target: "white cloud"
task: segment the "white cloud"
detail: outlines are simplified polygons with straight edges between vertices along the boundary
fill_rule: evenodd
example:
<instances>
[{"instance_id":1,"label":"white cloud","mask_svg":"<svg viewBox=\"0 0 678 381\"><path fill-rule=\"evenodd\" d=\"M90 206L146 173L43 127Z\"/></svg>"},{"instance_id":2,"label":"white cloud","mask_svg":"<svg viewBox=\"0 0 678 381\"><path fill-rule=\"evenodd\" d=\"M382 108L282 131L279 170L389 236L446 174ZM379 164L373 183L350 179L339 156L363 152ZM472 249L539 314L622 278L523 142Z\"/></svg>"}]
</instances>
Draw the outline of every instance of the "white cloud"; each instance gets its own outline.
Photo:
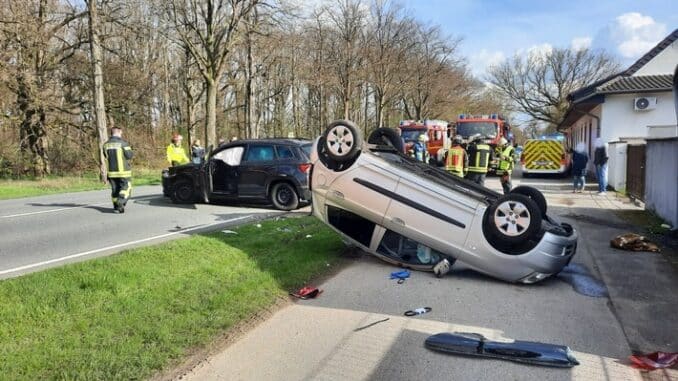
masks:
<instances>
[{"instance_id":1,"label":"white cloud","mask_svg":"<svg viewBox=\"0 0 678 381\"><path fill-rule=\"evenodd\" d=\"M501 63L506 59L505 54L501 51L490 51L486 49L482 49L476 53L471 55L469 60L471 69L475 75L479 75L484 74L487 68L497 65Z\"/></svg>"},{"instance_id":2,"label":"white cloud","mask_svg":"<svg viewBox=\"0 0 678 381\"><path fill-rule=\"evenodd\" d=\"M616 17L614 21L605 28L596 38L597 42L596 45L613 46L622 57L627 59L636 58L648 51L667 35L667 30L666 25L655 21L652 17L636 12L629 12Z\"/></svg>"},{"instance_id":3,"label":"white cloud","mask_svg":"<svg viewBox=\"0 0 678 381\"><path fill-rule=\"evenodd\" d=\"M553 51L553 47L551 44L547 43L542 43L544 44L534 45L527 49L527 54L531 57L539 58L551 53Z\"/></svg>"},{"instance_id":4,"label":"white cloud","mask_svg":"<svg viewBox=\"0 0 678 381\"><path fill-rule=\"evenodd\" d=\"M588 37L579 37L572 39L571 44L571 48L574 50L581 50L586 49L590 47L592 43L592 38L587 36Z\"/></svg>"}]
</instances>

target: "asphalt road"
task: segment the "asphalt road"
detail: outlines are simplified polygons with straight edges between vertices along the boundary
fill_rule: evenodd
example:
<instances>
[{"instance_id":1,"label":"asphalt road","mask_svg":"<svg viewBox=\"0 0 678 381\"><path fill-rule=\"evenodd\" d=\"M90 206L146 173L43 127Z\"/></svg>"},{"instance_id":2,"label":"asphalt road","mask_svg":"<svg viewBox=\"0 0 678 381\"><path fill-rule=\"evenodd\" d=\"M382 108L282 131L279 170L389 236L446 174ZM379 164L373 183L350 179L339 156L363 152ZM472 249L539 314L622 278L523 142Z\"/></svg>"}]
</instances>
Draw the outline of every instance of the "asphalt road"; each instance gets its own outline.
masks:
<instances>
[{"instance_id":1,"label":"asphalt road","mask_svg":"<svg viewBox=\"0 0 678 381\"><path fill-rule=\"evenodd\" d=\"M211 355L188 373L176 377L185 380L541 380L642 380L641 374L628 366L626 358L635 350L671 349L671 326L662 332L665 339L661 341L635 329L639 325L651 328L657 325L650 319L644 306L620 291L653 288L639 283L633 288L613 280L630 276L605 266L599 256L615 258L619 266L634 254L616 252L605 245L611 233L602 218L598 224L587 224L567 217L578 214L591 216L590 211L636 207L610 197L596 196L593 183L585 194L572 194L569 179L521 179L518 175L513 185L530 184L539 187L547 197L551 213L565 218L577 228L582 237L573 264L586 269L597 282L607 282L610 296L590 297L578 291L563 277L551 278L534 285L508 284L456 266L446 277L439 279L428 273L412 271L412 277L400 285L389 279L389 274L398 268L367 255L360 256L338 274L320 285L324 292L316 299L290 303L229 346ZM426 349L423 344L428 335L443 332L476 332L495 340L515 339L568 345L582 364L571 369L550 368L503 361L441 354ZM432 312L414 317L404 317L403 312L419 307L432 307ZM486 186L499 189L497 178L489 178ZM644 274L646 269L639 265L633 269ZM653 255L654 261L662 260L660 255Z\"/></svg>"},{"instance_id":2,"label":"asphalt road","mask_svg":"<svg viewBox=\"0 0 678 381\"><path fill-rule=\"evenodd\" d=\"M221 229L229 226L280 213L265 207L240 207L217 205L176 205L162 195L161 186L145 186L133 189L133 194L124 214L113 213L108 190L73 193L0 201L0 279L16 276L48 267L59 266L69 262L86 260L94 257L112 254L128 248L155 243L202 231Z\"/></svg>"}]
</instances>

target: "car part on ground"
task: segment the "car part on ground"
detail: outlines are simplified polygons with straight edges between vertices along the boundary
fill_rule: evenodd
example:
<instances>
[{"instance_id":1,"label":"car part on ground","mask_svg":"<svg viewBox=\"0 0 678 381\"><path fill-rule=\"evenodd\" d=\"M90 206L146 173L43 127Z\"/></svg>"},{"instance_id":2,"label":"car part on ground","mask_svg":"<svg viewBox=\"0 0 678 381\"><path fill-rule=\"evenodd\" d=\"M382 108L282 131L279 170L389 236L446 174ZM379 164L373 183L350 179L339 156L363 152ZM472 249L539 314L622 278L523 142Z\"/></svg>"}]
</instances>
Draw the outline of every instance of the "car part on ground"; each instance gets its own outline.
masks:
<instances>
[{"instance_id":1,"label":"car part on ground","mask_svg":"<svg viewBox=\"0 0 678 381\"><path fill-rule=\"evenodd\" d=\"M663 352L654 352L649 354L635 355L629 356L629 360L632 362L632 366L639 369L650 371L652 370L669 368L677 364L678 364L678 352L671 353Z\"/></svg>"},{"instance_id":2,"label":"car part on ground","mask_svg":"<svg viewBox=\"0 0 678 381\"><path fill-rule=\"evenodd\" d=\"M537 342L525 341L500 342L487 340L483 335L475 333L439 333L426 338L425 346L431 350L453 354L500 359L536 365L566 368L570 368L579 364L569 347L565 346Z\"/></svg>"},{"instance_id":3,"label":"car part on ground","mask_svg":"<svg viewBox=\"0 0 678 381\"><path fill-rule=\"evenodd\" d=\"M659 252L661 251L659 247L644 236L638 234L632 233L627 233L616 237L610 241L610 246L619 249L631 251L640 251Z\"/></svg>"},{"instance_id":4,"label":"car part on ground","mask_svg":"<svg viewBox=\"0 0 678 381\"><path fill-rule=\"evenodd\" d=\"M557 273L570 262L576 251L577 233L571 226L547 215L546 201L541 193L534 188L520 187L506 196L434 167L411 159L389 144L369 144L394 138L394 134L384 133L372 134L364 146L357 127L352 122L338 121L330 124L323 134L312 146L311 161L313 165L310 182L313 195L313 214L341 234L344 240L386 261L402 267L418 270L435 271L436 266L446 259L451 265L457 261L466 267L509 282L535 283Z\"/></svg>"}]
</instances>

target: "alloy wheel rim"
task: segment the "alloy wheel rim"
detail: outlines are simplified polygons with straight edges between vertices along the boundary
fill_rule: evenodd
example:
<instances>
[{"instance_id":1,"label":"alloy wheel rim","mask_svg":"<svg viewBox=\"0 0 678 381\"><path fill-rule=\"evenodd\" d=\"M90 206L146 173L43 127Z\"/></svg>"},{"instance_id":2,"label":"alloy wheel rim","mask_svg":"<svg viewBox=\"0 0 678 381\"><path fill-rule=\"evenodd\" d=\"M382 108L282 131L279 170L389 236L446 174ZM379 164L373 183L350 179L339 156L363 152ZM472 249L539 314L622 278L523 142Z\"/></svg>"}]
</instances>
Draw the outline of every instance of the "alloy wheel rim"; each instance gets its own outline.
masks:
<instances>
[{"instance_id":1,"label":"alloy wheel rim","mask_svg":"<svg viewBox=\"0 0 678 381\"><path fill-rule=\"evenodd\" d=\"M328 149L333 155L338 156L343 156L347 155L350 151L354 144L354 137L352 131L347 127L342 125L338 125L330 129L327 135L327 145Z\"/></svg>"},{"instance_id":2,"label":"alloy wheel rim","mask_svg":"<svg viewBox=\"0 0 678 381\"><path fill-rule=\"evenodd\" d=\"M527 208L523 203L515 201L505 201L496 208L494 215L494 222L496 227L506 236L515 237L522 235L526 231L530 224L531 220L531 215Z\"/></svg>"},{"instance_id":3,"label":"alloy wheel rim","mask_svg":"<svg viewBox=\"0 0 678 381\"><path fill-rule=\"evenodd\" d=\"M291 198L290 190L287 188L283 188L279 190L277 194L277 198L280 203L284 205L286 205L290 202Z\"/></svg>"}]
</instances>

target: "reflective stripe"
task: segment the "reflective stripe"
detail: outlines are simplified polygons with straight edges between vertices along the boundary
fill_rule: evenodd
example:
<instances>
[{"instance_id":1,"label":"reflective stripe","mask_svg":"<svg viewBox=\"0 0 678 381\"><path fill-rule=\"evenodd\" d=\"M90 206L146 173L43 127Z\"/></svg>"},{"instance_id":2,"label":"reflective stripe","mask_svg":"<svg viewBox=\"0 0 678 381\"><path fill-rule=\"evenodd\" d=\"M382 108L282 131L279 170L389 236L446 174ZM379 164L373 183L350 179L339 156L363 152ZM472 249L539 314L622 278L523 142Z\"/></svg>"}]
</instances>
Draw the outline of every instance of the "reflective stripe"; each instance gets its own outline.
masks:
<instances>
[{"instance_id":1,"label":"reflective stripe","mask_svg":"<svg viewBox=\"0 0 678 381\"><path fill-rule=\"evenodd\" d=\"M528 140L525 145L525 148L522 154L522 161L526 169L535 170L559 170L561 166L561 161L563 158L564 152L564 148L561 142L554 140Z\"/></svg>"},{"instance_id":2,"label":"reflective stripe","mask_svg":"<svg viewBox=\"0 0 678 381\"><path fill-rule=\"evenodd\" d=\"M478 173L487 173L490 159L490 147L485 144L478 144L475 148L475 152L474 157L471 158L472 161L469 166L468 169L469 172Z\"/></svg>"}]
</instances>

